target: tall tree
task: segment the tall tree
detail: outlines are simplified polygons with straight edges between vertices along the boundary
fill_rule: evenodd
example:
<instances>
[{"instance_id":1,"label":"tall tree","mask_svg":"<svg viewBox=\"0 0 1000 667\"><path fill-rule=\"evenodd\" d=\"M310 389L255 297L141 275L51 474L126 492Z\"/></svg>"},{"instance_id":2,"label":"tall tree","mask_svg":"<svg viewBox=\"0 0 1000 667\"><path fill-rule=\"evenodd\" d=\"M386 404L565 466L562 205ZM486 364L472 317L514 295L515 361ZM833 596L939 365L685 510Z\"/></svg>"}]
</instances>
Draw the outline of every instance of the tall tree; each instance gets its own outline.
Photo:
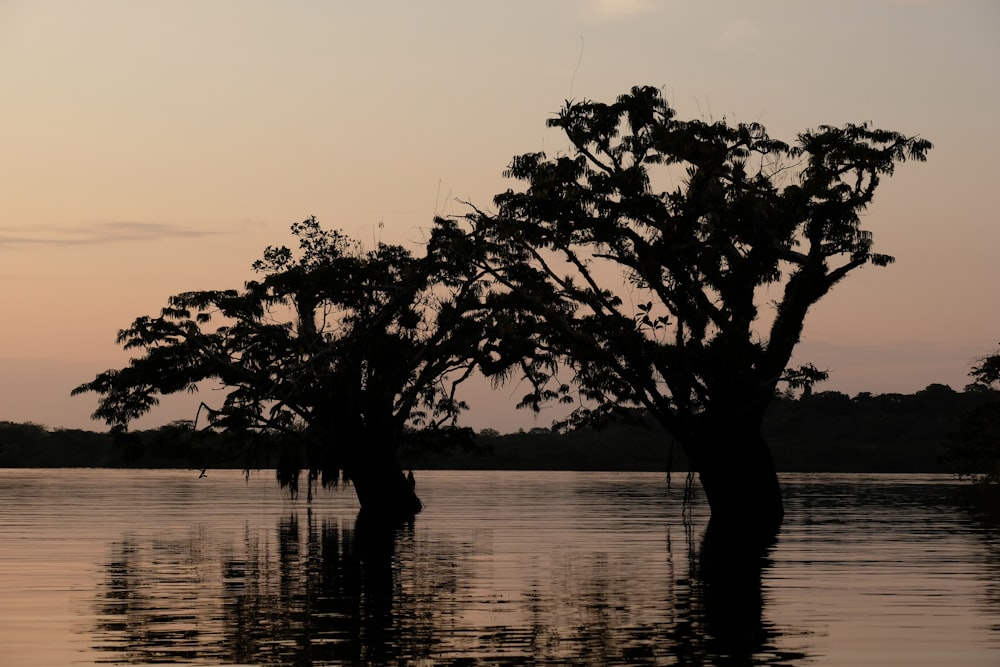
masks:
<instances>
[{"instance_id":1,"label":"tall tree","mask_svg":"<svg viewBox=\"0 0 1000 667\"><path fill-rule=\"evenodd\" d=\"M787 369L809 308L852 271L869 264L885 267L893 258L873 251L872 236L860 223L882 178L907 159L923 161L932 144L926 140L864 125L826 126L799 134L793 146L771 138L760 124L679 120L655 87L636 87L613 103L569 102L548 124L565 132L571 147L568 154L529 153L514 158L505 174L526 186L497 195L495 214L474 208L463 220L439 221L455 235L463 233L489 257L488 265L508 299L531 305L533 338L540 352L525 374L535 386L524 402L536 406L546 399L581 400L576 419L602 418L625 406L643 406L679 441L699 474L715 519L777 524L784 515L780 490L767 444L760 433L761 421L781 379L802 385L824 377L813 367ZM560 379L556 359L573 375Z\"/></svg>"},{"instance_id":2,"label":"tall tree","mask_svg":"<svg viewBox=\"0 0 1000 667\"><path fill-rule=\"evenodd\" d=\"M94 416L120 431L154 407L162 395L196 391L200 383L214 380L226 390L221 400L204 406L210 428L280 443L279 481L296 489L300 470L307 470L310 491L315 480L330 485L342 478L352 481L364 512L390 518L407 518L422 507L396 460L403 439L430 429L438 440L462 436L455 419L466 406L456 397L455 388L472 373L478 363L482 284L473 267L458 264L434 242L420 258L399 246L383 244L367 251L340 232L325 230L312 218L291 227L299 248L268 247L252 268L262 277L237 290L187 292L173 296L158 317L142 316L118 334L118 343L137 354L124 368L107 370L72 393L96 392L102 396Z\"/></svg>"}]
</instances>

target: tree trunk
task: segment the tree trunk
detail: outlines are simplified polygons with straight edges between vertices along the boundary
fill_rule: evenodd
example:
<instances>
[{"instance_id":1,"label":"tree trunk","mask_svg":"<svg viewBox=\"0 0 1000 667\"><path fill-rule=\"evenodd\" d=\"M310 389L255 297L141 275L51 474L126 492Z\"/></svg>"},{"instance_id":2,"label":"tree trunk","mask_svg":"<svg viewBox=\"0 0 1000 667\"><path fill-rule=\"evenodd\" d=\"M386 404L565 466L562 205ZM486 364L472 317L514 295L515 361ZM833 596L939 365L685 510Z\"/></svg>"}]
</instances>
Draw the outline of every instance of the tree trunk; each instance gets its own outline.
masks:
<instances>
[{"instance_id":1,"label":"tree trunk","mask_svg":"<svg viewBox=\"0 0 1000 667\"><path fill-rule=\"evenodd\" d=\"M742 529L755 526L764 531L771 531L782 523L784 512L780 487L770 450L757 423L735 423L723 417L705 415L701 426L682 442L693 467L698 474L711 510L711 520L718 530L730 525Z\"/></svg>"},{"instance_id":2,"label":"tree trunk","mask_svg":"<svg viewBox=\"0 0 1000 667\"><path fill-rule=\"evenodd\" d=\"M415 492L414 485L409 481L396 461L395 448L384 445L371 445L361 448L345 467L346 476L352 483L361 506L361 511L371 523L385 522L394 524L410 520L423 508L422 504Z\"/></svg>"},{"instance_id":3,"label":"tree trunk","mask_svg":"<svg viewBox=\"0 0 1000 667\"><path fill-rule=\"evenodd\" d=\"M422 504L402 470L394 463L361 467L349 473L361 506L361 512L373 522L382 521L397 523L412 519L422 508Z\"/></svg>"}]
</instances>

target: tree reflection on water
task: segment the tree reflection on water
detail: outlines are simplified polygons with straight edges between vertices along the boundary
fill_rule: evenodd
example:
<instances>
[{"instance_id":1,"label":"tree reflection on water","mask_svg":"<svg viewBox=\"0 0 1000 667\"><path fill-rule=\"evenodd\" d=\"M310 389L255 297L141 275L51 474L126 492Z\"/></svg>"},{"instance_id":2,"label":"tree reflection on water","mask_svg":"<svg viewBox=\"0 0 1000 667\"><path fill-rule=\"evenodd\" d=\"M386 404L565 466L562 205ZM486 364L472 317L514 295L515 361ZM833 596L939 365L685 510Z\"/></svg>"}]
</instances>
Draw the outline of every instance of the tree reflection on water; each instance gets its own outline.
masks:
<instances>
[{"instance_id":1,"label":"tree reflection on water","mask_svg":"<svg viewBox=\"0 0 1000 667\"><path fill-rule=\"evenodd\" d=\"M1000 488L996 485L970 485L965 487L959 487L957 494L950 499L956 506L976 527L972 533L982 542L984 557L983 562L987 572L982 583L982 593L990 608L995 609L1000 608Z\"/></svg>"},{"instance_id":2,"label":"tree reflection on water","mask_svg":"<svg viewBox=\"0 0 1000 667\"><path fill-rule=\"evenodd\" d=\"M764 620L761 580L774 541L736 544L728 535L709 529L699 545L691 525L684 526L684 548L677 564L668 532L666 551L670 566L662 588L640 602L632 576L599 552L586 556L586 568L575 563L544 578L537 569L526 569L519 599L492 599L480 593L489 580L474 582L477 564L492 556L479 545L451 538L425 537L411 525L394 530L305 512L285 516L277 523L277 540L248 528L239 547L217 543L201 529L175 540L127 538L113 545L97 600L96 648L106 651L110 662L142 663L161 662L321 665L388 664L579 664L602 665L689 664L777 664L802 658L802 654L779 654L772 643L778 630Z\"/></svg>"}]
</instances>

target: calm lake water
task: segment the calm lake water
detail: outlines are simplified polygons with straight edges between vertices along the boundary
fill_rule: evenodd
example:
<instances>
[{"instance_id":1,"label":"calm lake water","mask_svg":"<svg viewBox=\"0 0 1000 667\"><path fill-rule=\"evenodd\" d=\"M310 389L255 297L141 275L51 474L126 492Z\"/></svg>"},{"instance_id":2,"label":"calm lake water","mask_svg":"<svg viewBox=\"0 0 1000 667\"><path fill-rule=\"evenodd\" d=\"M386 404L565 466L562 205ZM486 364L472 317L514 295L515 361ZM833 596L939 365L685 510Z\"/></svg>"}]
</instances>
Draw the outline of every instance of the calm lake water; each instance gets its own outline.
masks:
<instances>
[{"instance_id":1,"label":"calm lake water","mask_svg":"<svg viewBox=\"0 0 1000 667\"><path fill-rule=\"evenodd\" d=\"M1000 661L1000 528L966 500L967 487L942 476L784 476L788 518L776 541L747 561L703 539L708 514L700 494L685 506L683 475L667 490L663 474L603 473L418 472L417 488L427 507L413 525L388 536L356 523L357 505L351 489L323 492L309 505L281 494L271 474L210 471L205 479L189 471L0 470L0 666L96 664L425 665L999 665Z\"/></svg>"}]
</instances>

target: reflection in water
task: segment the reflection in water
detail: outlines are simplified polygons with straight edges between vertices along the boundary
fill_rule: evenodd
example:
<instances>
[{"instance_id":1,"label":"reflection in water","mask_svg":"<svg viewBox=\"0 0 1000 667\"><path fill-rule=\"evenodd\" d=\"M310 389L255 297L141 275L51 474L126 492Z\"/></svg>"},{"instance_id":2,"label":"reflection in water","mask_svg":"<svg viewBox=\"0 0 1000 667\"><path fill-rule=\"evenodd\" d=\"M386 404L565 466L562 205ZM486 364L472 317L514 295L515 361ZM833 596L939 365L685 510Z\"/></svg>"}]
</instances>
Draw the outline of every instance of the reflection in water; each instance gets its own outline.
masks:
<instances>
[{"instance_id":1,"label":"reflection in water","mask_svg":"<svg viewBox=\"0 0 1000 667\"><path fill-rule=\"evenodd\" d=\"M956 498L956 505L965 513L976 528L974 533L982 543L985 555L984 562L986 569L982 583L983 596L988 602L987 609L1000 609L1000 488L981 486L967 486L960 488Z\"/></svg>"},{"instance_id":2,"label":"reflection in water","mask_svg":"<svg viewBox=\"0 0 1000 667\"><path fill-rule=\"evenodd\" d=\"M684 513L679 495L664 495L662 475L602 473L425 472L419 482L428 507L412 525L386 535L356 523L357 503L350 493L331 493L315 503L313 512L280 494L268 474L246 480L238 471L213 473L205 480L184 471L0 470L0 664L23 667L97 663L487 665L537 664L680 665L802 664L858 667L879 664L990 666L1000 664L1000 532L985 503L963 500L965 486L942 476L797 475L785 479L787 518L774 546L729 540L705 530L708 512L700 497Z\"/></svg>"},{"instance_id":3,"label":"reflection in water","mask_svg":"<svg viewBox=\"0 0 1000 667\"><path fill-rule=\"evenodd\" d=\"M608 552L554 554L551 563L525 562L514 564L523 596L503 595L511 581L495 581L495 591L482 590L476 568L494 557L489 533L465 542L444 536L424 537L411 525L392 530L299 510L281 517L275 530L258 533L248 527L239 546L216 544L203 529L176 540L126 538L112 545L96 607L98 647L113 661L130 663L169 662L317 665L334 664L564 664L615 665L674 664L768 664L801 658L803 654L780 654L772 644L779 631L765 620L761 580L774 540L753 543L708 530L699 546L692 523L683 523L683 547L678 555L668 530L663 554L668 564L650 563L660 581L655 591L641 589L650 581L632 568L644 565Z\"/></svg>"},{"instance_id":4,"label":"reflection in water","mask_svg":"<svg viewBox=\"0 0 1000 667\"><path fill-rule=\"evenodd\" d=\"M770 648L769 642L776 634L775 628L765 624L763 614L762 571L770 565L769 554L776 542L777 534L761 535L751 531L740 531L730 527L721 529L711 521L704 535L696 571L697 589L701 592L707 653L726 657L736 664L747 664L751 656L761 653Z\"/></svg>"},{"instance_id":5,"label":"reflection in water","mask_svg":"<svg viewBox=\"0 0 1000 667\"><path fill-rule=\"evenodd\" d=\"M156 541L140 544L127 540L114 545L112 559L108 562L98 614L102 649L116 654L115 659L135 663L184 661L288 664L383 663L401 656L387 654L394 646L405 645L408 651L419 650L420 638L430 636L429 632L411 632L407 637L394 637L393 600L395 591L393 559L395 542L412 549L412 528L402 528L399 535L344 526L333 518L320 522L308 511L303 522L297 512L279 520L275 544L248 531L241 549L224 554L221 562L212 562L213 551L202 547L208 536L198 534L179 544ZM428 605L432 588L449 584L448 580L432 579L441 572L426 572L429 577L420 582ZM407 631L416 630L423 619L412 615L398 627Z\"/></svg>"}]
</instances>

